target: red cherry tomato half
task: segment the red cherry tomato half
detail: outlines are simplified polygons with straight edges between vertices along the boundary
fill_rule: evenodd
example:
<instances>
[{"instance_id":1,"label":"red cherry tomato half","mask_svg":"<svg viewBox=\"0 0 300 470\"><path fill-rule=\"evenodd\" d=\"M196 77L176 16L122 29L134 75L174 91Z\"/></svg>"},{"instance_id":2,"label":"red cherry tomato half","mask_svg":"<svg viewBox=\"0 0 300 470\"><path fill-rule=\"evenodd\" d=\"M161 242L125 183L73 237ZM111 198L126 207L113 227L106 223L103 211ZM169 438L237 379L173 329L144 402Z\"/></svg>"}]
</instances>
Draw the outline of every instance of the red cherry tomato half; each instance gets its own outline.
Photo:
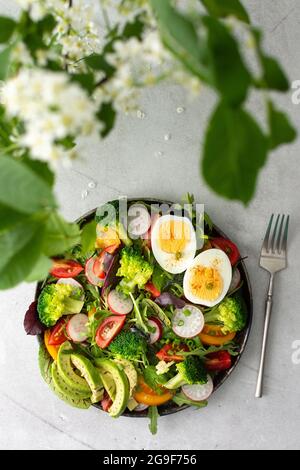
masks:
<instances>
[{"instance_id":1,"label":"red cherry tomato half","mask_svg":"<svg viewBox=\"0 0 300 470\"><path fill-rule=\"evenodd\" d=\"M100 279L105 279L106 273L105 275L104 266L104 260L106 252L104 249L96 259L93 266L93 271L96 276Z\"/></svg>"},{"instance_id":2,"label":"red cherry tomato half","mask_svg":"<svg viewBox=\"0 0 300 470\"><path fill-rule=\"evenodd\" d=\"M119 333L122 328L124 324L126 319L126 315L112 315L114 316L107 317L100 325L97 330L96 335L96 342L99 347L103 349L109 346L114 337Z\"/></svg>"},{"instance_id":3,"label":"red cherry tomato half","mask_svg":"<svg viewBox=\"0 0 300 470\"><path fill-rule=\"evenodd\" d=\"M65 342L68 339L65 333L65 330L66 324L68 320L67 318L63 318L52 328L48 342L49 345L54 346L58 346Z\"/></svg>"},{"instance_id":4,"label":"red cherry tomato half","mask_svg":"<svg viewBox=\"0 0 300 470\"><path fill-rule=\"evenodd\" d=\"M107 393L106 391L105 394L102 400L101 401L101 406L103 410L103 411L108 412L113 402Z\"/></svg>"},{"instance_id":5,"label":"red cherry tomato half","mask_svg":"<svg viewBox=\"0 0 300 470\"><path fill-rule=\"evenodd\" d=\"M223 238L219 237L221 238L215 238L211 241L212 245L214 248L218 248L225 252L229 258L232 265L234 266L239 261L241 256L240 255L238 248L233 242L227 239Z\"/></svg>"},{"instance_id":6,"label":"red cherry tomato half","mask_svg":"<svg viewBox=\"0 0 300 470\"><path fill-rule=\"evenodd\" d=\"M150 292L153 298L156 298L160 296L161 294L161 292L155 287L153 283L149 282L144 287L146 291Z\"/></svg>"},{"instance_id":7,"label":"red cherry tomato half","mask_svg":"<svg viewBox=\"0 0 300 470\"><path fill-rule=\"evenodd\" d=\"M207 370L210 371L218 371L230 369L230 368L232 364L232 360L230 354L226 351L219 351L217 352L211 353L206 356L205 365Z\"/></svg>"},{"instance_id":8,"label":"red cherry tomato half","mask_svg":"<svg viewBox=\"0 0 300 470\"><path fill-rule=\"evenodd\" d=\"M73 278L77 276L82 272L84 268L81 265L81 264L75 261L71 260L58 259L54 259L52 267L50 271L51 275L57 278Z\"/></svg>"},{"instance_id":9,"label":"red cherry tomato half","mask_svg":"<svg viewBox=\"0 0 300 470\"><path fill-rule=\"evenodd\" d=\"M188 351L188 347L186 345L182 345L175 348L171 344L167 344L162 347L162 348L156 355L157 358L166 362L172 362L170 361L180 362L184 360L184 357L179 354L175 353L181 350L182 351Z\"/></svg>"}]
</instances>

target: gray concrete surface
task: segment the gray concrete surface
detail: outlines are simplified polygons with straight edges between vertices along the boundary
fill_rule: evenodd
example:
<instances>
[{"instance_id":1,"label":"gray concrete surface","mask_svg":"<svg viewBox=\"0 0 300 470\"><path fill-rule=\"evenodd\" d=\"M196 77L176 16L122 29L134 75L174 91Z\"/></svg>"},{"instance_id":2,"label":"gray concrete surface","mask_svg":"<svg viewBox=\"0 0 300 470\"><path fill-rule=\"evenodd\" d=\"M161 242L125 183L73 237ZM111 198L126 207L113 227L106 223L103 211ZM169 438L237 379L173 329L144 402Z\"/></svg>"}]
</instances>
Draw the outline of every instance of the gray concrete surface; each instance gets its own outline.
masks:
<instances>
[{"instance_id":1,"label":"gray concrete surface","mask_svg":"<svg viewBox=\"0 0 300 470\"><path fill-rule=\"evenodd\" d=\"M254 295L254 325L247 349L236 372L212 398L207 409L200 411L189 410L160 419L158 435L151 437L145 420L122 418L114 420L94 409L82 412L68 407L54 396L40 378L37 362L37 345L34 339L25 336L22 326L24 311L33 298L34 285L24 285L10 292L0 292L0 449L7 449L279 449L300 449L300 366L292 362L293 342L300 339L300 316L299 269L300 253L299 190L300 168L299 163L300 143L282 148L272 155L260 177L256 197L248 208L222 200L210 192L199 175L199 158L202 135L213 98L204 90L199 100L190 103L180 88L163 86L144 93L142 107L147 116L144 120L128 117L119 118L116 130L101 146L89 142L84 151L84 161L76 163L73 170L59 172L57 191L63 213L71 220L105 200L124 194L131 196L152 196L176 200L187 191L194 193L198 201L203 202L217 224L238 243L244 256L248 256L247 266L250 272ZM264 399L254 399L255 385L262 331L267 274L258 268L258 254L268 218L272 211L291 213L291 226L289 250L289 269L278 276L269 345ZM288 71L291 80L300 79L300 6L298 0L247 0L254 22L263 27L266 33L266 44L269 50L281 58ZM296 126L300 131L300 106L292 105L291 94L284 97L277 96L276 100L290 112ZM97 181L97 187L83 200L81 194L92 177ZM6 12L12 8L11 2L0 0L0 12ZM258 115L262 117L262 106L259 100L254 100L253 105ZM176 113L177 106L185 106L186 112L180 115ZM172 133L172 141L164 142L165 133ZM158 150L165 154L159 157L155 155Z\"/></svg>"}]
</instances>

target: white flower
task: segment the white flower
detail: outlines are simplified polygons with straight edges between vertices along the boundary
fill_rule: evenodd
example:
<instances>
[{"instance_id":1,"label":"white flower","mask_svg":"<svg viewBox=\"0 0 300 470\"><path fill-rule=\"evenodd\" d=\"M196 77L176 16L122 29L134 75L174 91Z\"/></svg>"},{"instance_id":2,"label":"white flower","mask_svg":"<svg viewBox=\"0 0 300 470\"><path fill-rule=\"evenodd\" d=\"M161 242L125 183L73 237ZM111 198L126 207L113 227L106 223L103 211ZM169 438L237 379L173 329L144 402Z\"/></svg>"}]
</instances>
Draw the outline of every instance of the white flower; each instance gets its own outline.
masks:
<instances>
[{"instance_id":1,"label":"white flower","mask_svg":"<svg viewBox=\"0 0 300 470\"><path fill-rule=\"evenodd\" d=\"M71 152L66 152L60 142L65 138L71 136L76 137L90 135L101 127L97 124L96 112L98 108L96 104L78 84L70 82L67 73L56 73L44 70L34 69L24 69L16 77L9 80L3 87L1 93L2 102L9 116L17 117L24 123L25 131L19 138L20 144L28 148L33 158L49 161L64 159L71 156Z\"/></svg>"}]
</instances>

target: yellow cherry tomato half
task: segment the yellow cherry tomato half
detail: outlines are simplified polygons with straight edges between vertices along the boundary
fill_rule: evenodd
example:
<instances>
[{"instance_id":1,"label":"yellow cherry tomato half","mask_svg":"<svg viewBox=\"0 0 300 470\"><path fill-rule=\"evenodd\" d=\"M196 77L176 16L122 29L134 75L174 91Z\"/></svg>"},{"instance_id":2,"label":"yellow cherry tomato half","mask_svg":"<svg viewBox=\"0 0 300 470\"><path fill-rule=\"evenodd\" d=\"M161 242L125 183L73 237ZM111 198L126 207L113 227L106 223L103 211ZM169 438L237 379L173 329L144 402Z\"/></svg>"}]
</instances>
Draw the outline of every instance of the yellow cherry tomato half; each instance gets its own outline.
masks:
<instances>
[{"instance_id":1,"label":"yellow cherry tomato half","mask_svg":"<svg viewBox=\"0 0 300 470\"><path fill-rule=\"evenodd\" d=\"M44 334L44 343L47 350L51 357L55 360L57 359L58 351L60 346L56 346L52 345L49 344L49 340L52 332L51 332L50 328L49 330L46 330Z\"/></svg>"},{"instance_id":2,"label":"yellow cherry tomato half","mask_svg":"<svg viewBox=\"0 0 300 470\"><path fill-rule=\"evenodd\" d=\"M159 395L145 383L144 378L140 377L138 382L138 386L133 396L135 400L139 403L146 405L153 406L158 406L163 404L169 401L173 398L173 394L166 390L163 394Z\"/></svg>"},{"instance_id":3,"label":"yellow cherry tomato half","mask_svg":"<svg viewBox=\"0 0 300 470\"><path fill-rule=\"evenodd\" d=\"M201 341L204 345L209 345L220 346L225 344L231 341L235 338L236 334L235 332L224 335L222 332L222 327L219 325L212 325L206 324L203 330L199 335L199 337Z\"/></svg>"}]
</instances>

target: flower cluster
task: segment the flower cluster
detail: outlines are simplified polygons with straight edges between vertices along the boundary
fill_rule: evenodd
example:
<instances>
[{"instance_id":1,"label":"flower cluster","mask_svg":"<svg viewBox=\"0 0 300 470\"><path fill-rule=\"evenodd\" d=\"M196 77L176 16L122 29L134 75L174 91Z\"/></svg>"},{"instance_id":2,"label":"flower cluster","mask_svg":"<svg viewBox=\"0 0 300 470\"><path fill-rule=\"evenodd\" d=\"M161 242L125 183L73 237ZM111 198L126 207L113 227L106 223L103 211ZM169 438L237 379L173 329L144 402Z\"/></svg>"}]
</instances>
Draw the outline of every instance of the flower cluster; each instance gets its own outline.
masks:
<instances>
[{"instance_id":1,"label":"flower cluster","mask_svg":"<svg viewBox=\"0 0 300 470\"><path fill-rule=\"evenodd\" d=\"M81 72L85 70L85 63L81 59L89 55L94 52L100 52L101 48L101 31L94 21L99 15L95 4L86 3L86 0L73 0L71 9L69 2L65 0L17 0L21 7L28 12L33 21L37 21L48 14L53 15L57 23L56 27L49 38L48 42L55 46L59 46L59 52L54 53L52 49L40 51L40 58L38 54L38 65L44 65L47 58L67 62L71 72ZM24 66L21 53L17 56ZM28 53L24 56L27 57Z\"/></svg>"},{"instance_id":2,"label":"flower cluster","mask_svg":"<svg viewBox=\"0 0 300 470\"><path fill-rule=\"evenodd\" d=\"M191 92L197 94L200 89L200 81L187 72L177 60L168 51L163 45L159 35L157 31L150 31L145 34L142 42L135 38L125 41L119 41L115 43L114 52L108 55L108 60L116 69L116 73L112 79L104 86L104 93L114 101L116 109L121 110L129 111L137 109L139 93L142 88L155 85L164 80L171 80L183 85Z\"/></svg>"},{"instance_id":3,"label":"flower cluster","mask_svg":"<svg viewBox=\"0 0 300 470\"><path fill-rule=\"evenodd\" d=\"M75 83L71 83L67 74L63 73L57 73L36 69L24 69L15 77L7 81L1 91L1 100L9 116L16 118L22 123L22 130L18 137L16 143L29 149L32 158L48 161L53 167L57 160L68 161L74 154L73 150L66 151L67 143L74 137L89 135L99 127L96 118L96 107L94 103L83 89Z\"/></svg>"}]
</instances>

